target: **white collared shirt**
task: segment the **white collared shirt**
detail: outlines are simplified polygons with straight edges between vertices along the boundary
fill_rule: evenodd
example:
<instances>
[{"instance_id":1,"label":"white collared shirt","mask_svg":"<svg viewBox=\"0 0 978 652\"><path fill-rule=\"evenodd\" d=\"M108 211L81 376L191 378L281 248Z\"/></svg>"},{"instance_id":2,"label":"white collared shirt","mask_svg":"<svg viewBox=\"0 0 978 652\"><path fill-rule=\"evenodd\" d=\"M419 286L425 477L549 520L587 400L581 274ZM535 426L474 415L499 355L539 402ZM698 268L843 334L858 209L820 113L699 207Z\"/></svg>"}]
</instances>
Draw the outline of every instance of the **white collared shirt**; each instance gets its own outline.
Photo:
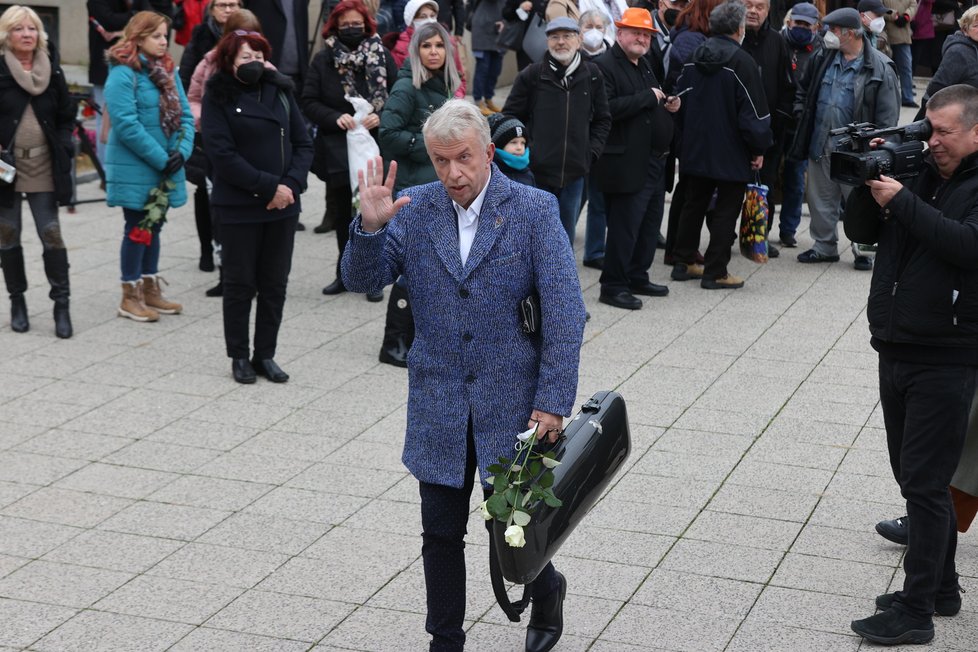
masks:
<instances>
[{"instance_id":1,"label":"white collared shirt","mask_svg":"<svg viewBox=\"0 0 978 652\"><path fill-rule=\"evenodd\" d=\"M480 213L491 178L491 173L490 178L467 210L453 200L452 203L457 215L458 222L459 252L463 268L466 262L477 231Z\"/></svg>"}]
</instances>

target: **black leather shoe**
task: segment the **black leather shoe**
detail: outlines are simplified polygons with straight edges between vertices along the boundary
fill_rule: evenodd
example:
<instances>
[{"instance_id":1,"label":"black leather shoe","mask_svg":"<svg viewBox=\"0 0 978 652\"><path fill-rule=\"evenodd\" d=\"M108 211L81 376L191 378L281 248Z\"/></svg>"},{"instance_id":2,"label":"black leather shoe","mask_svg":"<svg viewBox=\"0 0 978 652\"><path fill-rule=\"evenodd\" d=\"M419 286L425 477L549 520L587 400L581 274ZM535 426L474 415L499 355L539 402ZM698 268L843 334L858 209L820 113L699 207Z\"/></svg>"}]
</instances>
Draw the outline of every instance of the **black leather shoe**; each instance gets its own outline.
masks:
<instances>
[{"instance_id":1,"label":"black leather shoe","mask_svg":"<svg viewBox=\"0 0 978 652\"><path fill-rule=\"evenodd\" d=\"M306 229L305 225L301 222L297 222L296 225L296 231L305 231Z\"/></svg>"},{"instance_id":2,"label":"black leather shoe","mask_svg":"<svg viewBox=\"0 0 978 652\"><path fill-rule=\"evenodd\" d=\"M935 635L932 618L916 618L897 609L889 609L868 618L851 621L851 630L870 641L883 645L912 644L923 644L931 641Z\"/></svg>"},{"instance_id":3,"label":"black leather shoe","mask_svg":"<svg viewBox=\"0 0 978 652\"><path fill-rule=\"evenodd\" d=\"M768 242L768 258L778 258L780 255L780 250L774 245Z\"/></svg>"},{"instance_id":4,"label":"black leather shoe","mask_svg":"<svg viewBox=\"0 0 978 652\"><path fill-rule=\"evenodd\" d=\"M251 363L247 358L242 359L232 359L232 373L235 381L242 384L252 384L256 382L256 373Z\"/></svg>"},{"instance_id":5,"label":"black leather shoe","mask_svg":"<svg viewBox=\"0 0 978 652\"><path fill-rule=\"evenodd\" d=\"M584 260L582 264L585 267L598 270L603 270L604 257L601 257L590 260Z\"/></svg>"},{"instance_id":6,"label":"black leather shoe","mask_svg":"<svg viewBox=\"0 0 978 652\"><path fill-rule=\"evenodd\" d=\"M797 245L797 241L794 235L786 233L780 233L780 241L783 246L789 248L795 248Z\"/></svg>"},{"instance_id":7,"label":"black leather shoe","mask_svg":"<svg viewBox=\"0 0 978 652\"><path fill-rule=\"evenodd\" d=\"M955 591L954 595L937 596L935 600L935 611L939 616L950 617L957 615L961 608L962 602L961 597L959 592ZM888 593L877 596L875 603L878 608L883 611L890 609L895 601L897 593Z\"/></svg>"},{"instance_id":8,"label":"black leather shoe","mask_svg":"<svg viewBox=\"0 0 978 652\"><path fill-rule=\"evenodd\" d=\"M526 652L547 652L555 646L561 637L563 629L563 605L568 584L562 573L556 572L558 578L559 586L546 598L540 601L533 600L532 608L527 630L525 648Z\"/></svg>"},{"instance_id":9,"label":"black leather shoe","mask_svg":"<svg viewBox=\"0 0 978 652\"><path fill-rule=\"evenodd\" d=\"M366 300L374 303L383 301L384 297L384 293L382 289L374 292L366 292Z\"/></svg>"},{"instance_id":10,"label":"black leather shoe","mask_svg":"<svg viewBox=\"0 0 978 652\"><path fill-rule=\"evenodd\" d=\"M608 305L624 309L633 310L637 310L642 308L642 301L629 292L623 291L618 293L610 294L601 293L599 297L599 301Z\"/></svg>"},{"instance_id":11,"label":"black leather shoe","mask_svg":"<svg viewBox=\"0 0 978 652\"><path fill-rule=\"evenodd\" d=\"M666 286L647 282L643 284L630 286L630 290L632 294L657 297L666 296L669 294L669 288Z\"/></svg>"},{"instance_id":12,"label":"black leather shoe","mask_svg":"<svg viewBox=\"0 0 978 652\"><path fill-rule=\"evenodd\" d=\"M875 529L878 534L889 541L902 545L907 545L908 541L908 517L904 516L896 519L881 521L875 525Z\"/></svg>"},{"instance_id":13,"label":"black leather shoe","mask_svg":"<svg viewBox=\"0 0 978 652\"><path fill-rule=\"evenodd\" d=\"M254 359L252 365L256 374L262 376L275 383L286 383L289 379L289 375L281 369L273 359L266 359L262 360Z\"/></svg>"},{"instance_id":14,"label":"black leather shoe","mask_svg":"<svg viewBox=\"0 0 978 652\"><path fill-rule=\"evenodd\" d=\"M873 266L873 260L867 256L859 255L860 256L855 256L853 265L854 269L861 271L868 271L872 270Z\"/></svg>"},{"instance_id":15,"label":"black leather shoe","mask_svg":"<svg viewBox=\"0 0 978 652\"><path fill-rule=\"evenodd\" d=\"M29 331L29 321L25 298L22 295L11 298L10 317L11 331L21 333Z\"/></svg>"},{"instance_id":16,"label":"black leather shoe","mask_svg":"<svg viewBox=\"0 0 978 652\"><path fill-rule=\"evenodd\" d=\"M337 295L346 292L346 289L341 279L337 278L331 283L322 289L322 293L325 295Z\"/></svg>"}]
</instances>

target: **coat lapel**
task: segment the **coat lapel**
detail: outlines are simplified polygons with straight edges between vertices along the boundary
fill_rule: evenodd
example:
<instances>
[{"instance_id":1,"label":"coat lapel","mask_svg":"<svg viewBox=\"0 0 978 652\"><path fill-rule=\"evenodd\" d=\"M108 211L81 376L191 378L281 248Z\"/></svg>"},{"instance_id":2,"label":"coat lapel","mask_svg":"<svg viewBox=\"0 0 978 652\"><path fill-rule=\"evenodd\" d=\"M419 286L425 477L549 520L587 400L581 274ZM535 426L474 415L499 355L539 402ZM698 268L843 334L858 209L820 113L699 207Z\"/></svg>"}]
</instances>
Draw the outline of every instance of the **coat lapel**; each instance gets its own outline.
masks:
<instances>
[{"instance_id":1,"label":"coat lapel","mask_svg":"<svg viewBox=\"0 0 978 652\"><path fill-rule=\"evenodd\" d=\"M462 273L462 280L469 275L481 262L491 250L506 220L500 209L501 205L509 199L511 189L509 179L492 163L492 171L488 189L483 204L475 237ZM458 256L456 237L456 258Z\"/></svg>"},{"instance_id":2,"label":"coat lapel","mask_svg":"<svg viewBox=\"0 0 978 652\"><path fill-rule=\"evenodd\" d=\"M459 250L457 226L457 216L451 201L443 187L438 186L438 191L429 198L431 209L430 217L427 221L427 229L436 253L451 275L458 281L462 280L462 266Z\"/></svg>"}]
</instances>

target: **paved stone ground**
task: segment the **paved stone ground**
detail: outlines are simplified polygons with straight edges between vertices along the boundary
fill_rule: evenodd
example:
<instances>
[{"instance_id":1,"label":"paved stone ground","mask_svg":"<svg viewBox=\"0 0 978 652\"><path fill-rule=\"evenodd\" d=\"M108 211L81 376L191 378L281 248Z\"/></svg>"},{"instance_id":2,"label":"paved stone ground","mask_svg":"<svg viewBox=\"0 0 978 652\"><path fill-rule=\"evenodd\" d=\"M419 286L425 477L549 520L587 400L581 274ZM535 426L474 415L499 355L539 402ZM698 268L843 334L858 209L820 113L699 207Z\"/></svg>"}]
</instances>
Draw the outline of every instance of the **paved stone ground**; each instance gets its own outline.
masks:
<instances>
[{"instance_id":1,"label":"paved stone ground","mask_svg":"<svg viewBox=\"0 0 978 652\"><path fill-rule=\"evenodd\" d=\"M186 312L149 325L116 318L120 211L95 203L62 216L72 264L74 339L55 339L35 234L26 234L32 328L28 335L10 332L4 300L0 336L0 648L41 651L202 650L414 651L426 649L417 488L399 461L405 419L406 373L376 362L385 308L355 295L321 296L336 259L334 236L299 233L277 360L293 375L289 384L235 385L223 352L220 302L202 295L217 277L197 271L197 247L190 207L174 210L164 233L163 273ZM869 274L853 271L848 253L835 265L798 265L797 249L762 267L735 257L731 270L749 279L740 292L708 292L691 283L670 283L672 294L634 313L598 304L597 271L580 269L591 320L581 358L580 400L610 387L627 397L634 449L622 474L555 560L570 581L562 651L844 651L862 649L848 622L873 613L873 597L902 582L901 550L872 533L875 521L904 513L888 468L874 368L864 315ZM471 650L521 650L523 632L495 608L485 568L487 542L480 517L474 513L470 524L468 630ZM938 620L935 650L975 650L978 632L975 600L967 596L960 616ZM964 586L978 587L978 539L962 536L958 558ZM304 196L306 225L315 225L324 201L321 183ZM665 282L668 270L657 261L653 279ZM86 184L81 196L98 197L96 184Z\"/></svg>"}]
</instances>

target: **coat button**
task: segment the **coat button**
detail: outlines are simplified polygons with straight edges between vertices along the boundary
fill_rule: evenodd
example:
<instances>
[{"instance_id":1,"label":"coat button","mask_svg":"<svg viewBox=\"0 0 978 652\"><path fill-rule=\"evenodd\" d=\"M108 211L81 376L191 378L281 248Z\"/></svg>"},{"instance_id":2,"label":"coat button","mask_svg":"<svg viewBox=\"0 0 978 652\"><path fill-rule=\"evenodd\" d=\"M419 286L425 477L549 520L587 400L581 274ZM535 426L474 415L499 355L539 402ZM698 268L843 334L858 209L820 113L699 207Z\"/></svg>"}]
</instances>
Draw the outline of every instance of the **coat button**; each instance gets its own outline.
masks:
<instances>
[{"instance_id":1,"label":"coat button","mask_svg":"<svg viewBox=\"0 0 978 652\"><path fill-rule=\"evenodd\" d=\"M474 374L470 374L466 376L465 381L466 383L470 384L475 382L476 378Z\"/></svg>"},{"instance_id":2,"label":"coat button","mask_svg":"<svg viewBox=\"0 0 978 652\"><path fill-rule=\"evenodd\" d=\"M469 291L465 288L464 287L459 289L459 296L464 299L469 297Z\"/></svg>"},{"instance_id":3,"label":"coat button","mask_svg":"<svg viewBox=\"0 0 978 652\"><path fill-rule=\"evenodd\" d=\"M472 341L473 337L471 333L464 333L462 337L462 338L464 342L468 342Z\"/></svg>"}]
</instances>

